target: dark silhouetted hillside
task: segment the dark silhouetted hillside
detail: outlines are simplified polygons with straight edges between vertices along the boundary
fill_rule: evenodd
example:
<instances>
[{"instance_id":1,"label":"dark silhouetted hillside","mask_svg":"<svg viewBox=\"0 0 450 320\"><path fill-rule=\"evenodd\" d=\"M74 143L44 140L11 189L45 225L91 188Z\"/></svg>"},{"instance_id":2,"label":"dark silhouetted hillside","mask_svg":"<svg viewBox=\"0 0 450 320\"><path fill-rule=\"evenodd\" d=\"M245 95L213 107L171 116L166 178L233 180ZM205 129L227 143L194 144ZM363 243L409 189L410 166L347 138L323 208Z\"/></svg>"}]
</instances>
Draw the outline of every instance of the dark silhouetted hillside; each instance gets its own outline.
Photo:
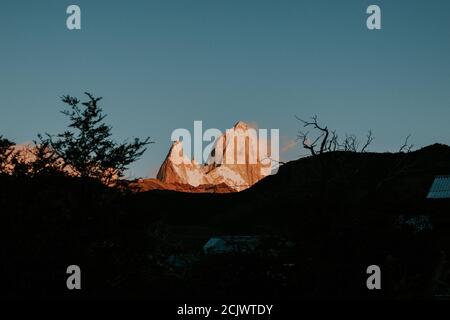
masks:
<instances>
[{"instance_id":1,"label":"dark silhouetted hillside","mask_svg":"<svg viewBox=\"0 0 450 320\"><path fill-rule=\"evenodd\" d=\"M223 194L201 194L170 191L153 191L134 193L108 188L93 180L52 176L35 178L0 176L0 204L2 244L1 248L2 294L11 297L30 295L64 298L77 297L138 297L255 296L286 298L381 298L433 298L444 296L449 289L449 266L445 260L450 254L449 201L430 201L425 198L436 174L450 174L450 147L436 144L411 153L373 153L331 152L290 162L282 166L276 175L265 178L249 189L239 193ZM261 238L261 244L255 252L244 254L204 255L201 247L210 237L223 235L249 235ZM66 267L71 264L79 264L83 271L83 291L70 293L65 287ZM378 264L383 272L382 292L369 292L365 286L367 265ZM172 257L189 257L187 265L181 268L170 264ZM429 222L426 229L419 229L411 222L418 217Z\"/></svg>"}]
</instances>

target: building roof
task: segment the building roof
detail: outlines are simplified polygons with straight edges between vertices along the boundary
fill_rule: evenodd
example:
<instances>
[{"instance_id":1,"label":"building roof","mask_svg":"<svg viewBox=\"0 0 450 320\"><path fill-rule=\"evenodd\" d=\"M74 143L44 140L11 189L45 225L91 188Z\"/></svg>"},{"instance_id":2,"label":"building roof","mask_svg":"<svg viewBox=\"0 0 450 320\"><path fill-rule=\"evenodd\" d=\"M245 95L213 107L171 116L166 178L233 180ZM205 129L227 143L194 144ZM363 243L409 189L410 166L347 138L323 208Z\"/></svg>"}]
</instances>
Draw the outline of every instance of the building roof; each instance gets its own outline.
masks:
<instances>
[{"instance_id":1,"label":"building roof","mask_svg":"<svg viewBox=\"0 0 450 320\"><path fill-rule=\"evenodd\" d=\"M432 199L450 199L450 175L439 175L441 176L436 176L431 187L429 192L427 196L427 198Z\"/></svg>"},{"instance_id":2,"label":"building roof","mask_svg":"<svg viewBox=\"0 0 450 320\"><path fill-rule=\"evenodd\" d=\"M223 236L219 237L214 237L210 238L203 248L205 253L220 253L243 252L249 252L255 250L258 242L258 238L253 236Z\"/></svg>"}]
</instances>

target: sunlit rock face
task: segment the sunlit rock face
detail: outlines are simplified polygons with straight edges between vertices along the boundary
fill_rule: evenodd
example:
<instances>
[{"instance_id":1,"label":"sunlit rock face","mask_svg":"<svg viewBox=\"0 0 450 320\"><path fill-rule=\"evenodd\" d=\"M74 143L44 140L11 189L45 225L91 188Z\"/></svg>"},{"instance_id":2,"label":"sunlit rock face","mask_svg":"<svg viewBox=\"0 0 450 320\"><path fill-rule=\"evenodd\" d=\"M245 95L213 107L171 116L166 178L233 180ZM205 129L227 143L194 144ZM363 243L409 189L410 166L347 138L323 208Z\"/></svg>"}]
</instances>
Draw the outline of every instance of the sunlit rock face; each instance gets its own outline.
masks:
<instances>
[{"instance_id":1,"label":"sunlit rock face","mask_svg":"<svg viewBox=\"0 0 450 320\"><path fill-rule=\"evenodd\" d=\"M196 187L200 185L208 183L202 166L199 165L187 158L183 153L182 143L176 140L172 145L166 158L159 170L157 175L157 179L165 183L182 184L190 185Z\"/></svg>"},{"instance_id":2,"label":"sunlit rock face","mask_svg":"<svg viewBox=\"0 0 450 320\"><path fill-rule=\"evenodd\" d=\"M182 143L178 141L174 142L165 160L158 171L157 178L160 181L167 184L176 184L197 187L209 185L210 186L227 186L229 191L234 192L243 190L251 186L267 175L270 170L264 170L268 165L270 168L271 163L264 163L263 159L259 159L258 152L258 137L255 130L250 128L245 122L237 122L235 126L219 137L215 142L214 148L205 164L199 164L184 155Z\"/></svg>"}]
</instances>

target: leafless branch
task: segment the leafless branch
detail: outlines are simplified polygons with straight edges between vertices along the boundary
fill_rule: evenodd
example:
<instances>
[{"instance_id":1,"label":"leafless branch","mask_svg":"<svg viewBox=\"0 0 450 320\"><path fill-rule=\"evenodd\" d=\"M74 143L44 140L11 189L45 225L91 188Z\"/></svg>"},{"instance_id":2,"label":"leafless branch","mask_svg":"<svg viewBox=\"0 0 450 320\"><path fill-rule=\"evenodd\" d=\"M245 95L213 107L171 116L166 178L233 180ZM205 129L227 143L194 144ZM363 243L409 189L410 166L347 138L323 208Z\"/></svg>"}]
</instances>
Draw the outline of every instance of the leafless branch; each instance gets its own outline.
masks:
<instances>
[{"instance_id":1,"label":"leafless branch","mask_svg":"<svg viewBox=\"0 0 450 320\"><path fill-rule=\"evenodd\" d=\"M309 135L309 131L305 133L302 131L298 131L297 140L301 141L304 148L310 151L312 155L320 154L326 152L340 151L361 152L365 152L374 139L372 130L368 131L365 142L359 150L360 141L354 134L348 135L340 143L339 137L335 130L330 131L327 126L323 126L319 124L317 116L315 114L310 121L307 121L295 116L303 125L303 127L311 127L320 133L320 134L313 142Z\"/></svg>"},{"instance_id":2,"label":"leafless branch","mask_svg":"<svg viewBox=\"0 0 450 320\"><path fill-rule=\"evenodd\" d=\"M411 151L414 146L413 144L409 144L409 139L411 136L411 134L409 134L406 138L404 144L400 147L399 152L404 152L408 153L411 152Z\"/></svg>"},{"instance_id":3,"label":"leafless branch","mask_svg":"<svg viewBox=\"0 0 450 320\"><path fill-rule=\"evenodd\" d=\"M302 122L304 127L312 127L322 132L320 136L315 139L313 143L308 143L308 136L304 134L300 131L298 136L299 140L302 140L303 147L309 150L313 155L320 154L326 151L329 135L329 131L327 127L323 127L319 125L317 119L317 115L314 115L311 119L313 121L306 121L296 116L295 115L296 119ZM316 151L316 145L320 139L322 139L320 143L320 149Z\"/></svg>"},{"instance_id":4,"label":"leafless branch","mask_svg":"<svg viewBox=\"0 0 450 320\"><path fill-rule=\"evenodd\" d=\"M373 142L374 138L372 132L372 130L369 130L368 135L367 133L367 138L366 142L363 147L362 146L361 152L365 152L368 146Z\"/></svg>"},{"instance_id":5,"label":"leafless branch","mask_svg":"<svg viewBox=\"0 0 450 320\"><path fill-rule=\"evenodd\" d=\"M346 135L346 137L342 145L343 151L346 151L357 152L358 147L359 143L355 135Z\"/></svg>"}]
</instances>

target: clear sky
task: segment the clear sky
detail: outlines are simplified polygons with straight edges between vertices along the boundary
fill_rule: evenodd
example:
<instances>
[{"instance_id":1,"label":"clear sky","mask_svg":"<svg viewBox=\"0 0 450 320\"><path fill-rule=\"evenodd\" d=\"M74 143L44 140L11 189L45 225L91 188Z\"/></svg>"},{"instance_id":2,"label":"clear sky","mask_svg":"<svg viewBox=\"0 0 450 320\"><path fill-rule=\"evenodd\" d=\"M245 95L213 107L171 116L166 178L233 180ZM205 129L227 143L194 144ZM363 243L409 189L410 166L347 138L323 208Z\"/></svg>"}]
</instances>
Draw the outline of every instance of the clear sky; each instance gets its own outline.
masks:
<instances>
[{"instance_id":1,"label":"clear sky","mask_svg":"<svg viewBox=\"0 0 450 320\"><path fill-rule=\"evenodd\" d=\"M2 0L0 8L0 133L18 144L36 139L37 132L60 133L68 123L59 112L63 106L58 97L64 94L79 96L85 91L104 97L103 106L117 139L150 136L156 142L131 169L132 176L153 176L170 147L170 133L177 128L192 129L194 120L202 120L205 128L227 129L239 120L255 123L262 128L280 128L282 150L286 150L295 137L299 124L293 115L305 117L317 114L323 122L341 132L362 135L371 128L376 136L371 151L396 151L407 135L412 134L411 141L418 147L437 142L450 144L450 0L393 1L336 0L272 0L163 0L159 1L43 0L38 1ZM82 13L82 31L69 31L66 27L66 7L71 4L80 5ZM380 5L382 12L382 30L371 31L366 28L366 8L371 4ZM284 160L293 159L306 152L297 145L281 155Z\"/></svg>"}]
</instances>

